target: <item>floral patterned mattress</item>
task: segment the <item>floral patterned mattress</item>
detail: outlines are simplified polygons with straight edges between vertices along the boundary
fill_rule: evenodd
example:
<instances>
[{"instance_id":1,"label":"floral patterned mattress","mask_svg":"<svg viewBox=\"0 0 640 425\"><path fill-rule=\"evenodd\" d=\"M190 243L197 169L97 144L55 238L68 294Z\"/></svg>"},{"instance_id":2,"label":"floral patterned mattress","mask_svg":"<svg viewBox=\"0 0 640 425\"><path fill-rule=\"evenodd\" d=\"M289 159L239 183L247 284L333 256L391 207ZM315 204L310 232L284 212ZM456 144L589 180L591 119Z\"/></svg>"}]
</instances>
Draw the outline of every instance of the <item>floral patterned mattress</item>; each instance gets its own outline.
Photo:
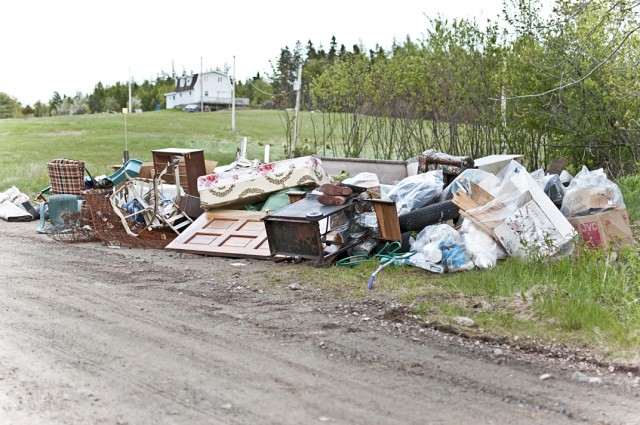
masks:
<instances>
[{"instance_id":1,"label":"floral patterned mattress","mask_svg":"<svg viewBox=\"0 0 640 425\"><path fill-rule=\"evenodd\" d=\"M264 200L272 193L285 189L297 186L309 186L314 187L330 182L330 177L323 168L319 158L312 156L308 156L259 165L255 167L238 169L198 177L198 189L202 208L206 210L237 204L246 205Z\"/></svg>"}]
</instances>

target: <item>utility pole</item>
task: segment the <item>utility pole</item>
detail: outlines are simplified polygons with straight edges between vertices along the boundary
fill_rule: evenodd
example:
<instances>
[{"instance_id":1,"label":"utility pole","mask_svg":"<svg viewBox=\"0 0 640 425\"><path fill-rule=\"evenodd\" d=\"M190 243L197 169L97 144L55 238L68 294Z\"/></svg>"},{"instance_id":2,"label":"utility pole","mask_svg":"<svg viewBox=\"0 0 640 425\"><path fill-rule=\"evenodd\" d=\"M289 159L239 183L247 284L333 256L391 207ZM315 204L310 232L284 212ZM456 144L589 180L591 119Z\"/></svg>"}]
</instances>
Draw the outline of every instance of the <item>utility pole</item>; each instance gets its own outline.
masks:
<instances>
[{"instance_id":1,"label":"utility pole","mask_svg":"<svg viewBox=\"0 0 640 425\"><path fill-rule=\"evenodd\" d=\"M129 160L128 142L127 127L127 116L131 109L131 77L130 68L129 66L128 85L128 107L123 110L124 114L124 119L125 141L125 149L123 153L123 164Z\"/></svg>"},{"instance_id":2,"label":"utility pole","mask_svg":"<svg viewBox=\"0 0 640 425\"><path fill-rule=\"evenodd\" d=\"M128 88L128 111L131 111L132 107L131 92L131 78L130 67L129 69Z\"/></svg>"},{"instance_id":3,"label":"utility pole","mask_svg":"<svg viewBox=\"0 0 640 425\"><path fill-rule=\"evenodd\" d=\"M296 99L295 113L294 122L294 131L293 150L289 153L292 158L297 149L297 145L299 128L299 114L301 98L301 90L302 68L302 62L298 66L298 74L296 83L294 85L294 89L297 90Z\"/></svg>"},{"instance_id":4,"label":"utility pole","mask_svg":"<svg viewBox=\"0 0 640 425\"><path fill-rule=\"evenodd\" d=\"M235 55L234 54L233 59L232 88L232 106L231 104L232 110L232 111L231 131L235 131L235 83L236 85L235 78L235 67L236 69L235 60Z\"/></svg>"}]
</instances>

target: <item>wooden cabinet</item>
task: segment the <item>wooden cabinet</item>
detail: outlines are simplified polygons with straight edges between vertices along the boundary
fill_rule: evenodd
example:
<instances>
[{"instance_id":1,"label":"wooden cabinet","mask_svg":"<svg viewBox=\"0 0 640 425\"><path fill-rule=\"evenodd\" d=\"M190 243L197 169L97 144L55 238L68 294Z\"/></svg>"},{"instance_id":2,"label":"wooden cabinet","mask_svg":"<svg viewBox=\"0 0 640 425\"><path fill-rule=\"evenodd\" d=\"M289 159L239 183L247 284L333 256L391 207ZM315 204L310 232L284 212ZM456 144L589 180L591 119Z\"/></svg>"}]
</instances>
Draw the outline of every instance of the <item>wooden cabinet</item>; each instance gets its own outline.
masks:
<instances>
[{"instance_id":1,"label":"wooden cabinet","mask_svg":"<svg viewBox=\"0 0 640 425\"><path fill-rule=\"evenodd\" d=\"M178 171L180 184L189 195L199 197L197 186L197 178L206 174L206 168L205 164L204 153L202 149L166 148L152 151L153 156L154 170L156 175L162 172L167 165L177 159L179 163ZM176 180L174 170L171 166L162 180L170 184L175 184Z\"/></svg>"}]
</instances>

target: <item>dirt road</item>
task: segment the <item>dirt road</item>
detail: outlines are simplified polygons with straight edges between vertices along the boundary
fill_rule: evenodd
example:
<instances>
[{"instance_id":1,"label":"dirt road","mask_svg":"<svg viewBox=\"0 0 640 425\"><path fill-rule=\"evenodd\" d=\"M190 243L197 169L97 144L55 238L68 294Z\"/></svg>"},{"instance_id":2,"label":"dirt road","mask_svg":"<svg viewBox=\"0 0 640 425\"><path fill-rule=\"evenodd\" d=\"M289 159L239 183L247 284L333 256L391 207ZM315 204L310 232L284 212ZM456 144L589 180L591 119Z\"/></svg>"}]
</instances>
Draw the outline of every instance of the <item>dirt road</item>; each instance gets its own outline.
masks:
<instances>
[{"instance_id":1,"label":"dirt road","mask_svg":"<svg viewBox=\"0 0 640 425\"><path fill-rule=\"evenodd\" d=\"M424 326L397 306L375 297L355 301L338 300L296 279L291 271L306 265L287 265L254 260L235 260L174 253L162 250L112 249L98 243L64 244L35 233L35 224L0 222L0 424L463 424L522 424L541 423L640 424L640 380L632 373L524 354L511 346L466 339ZM570 379L577 370L602 380L599 384ZM265 279L275 271L283 277L278 285ZM291 290L289 282L298 282L302 290ZM550 374L553 378L540 380L542 374Z\"/></svg>"}]
</instances>

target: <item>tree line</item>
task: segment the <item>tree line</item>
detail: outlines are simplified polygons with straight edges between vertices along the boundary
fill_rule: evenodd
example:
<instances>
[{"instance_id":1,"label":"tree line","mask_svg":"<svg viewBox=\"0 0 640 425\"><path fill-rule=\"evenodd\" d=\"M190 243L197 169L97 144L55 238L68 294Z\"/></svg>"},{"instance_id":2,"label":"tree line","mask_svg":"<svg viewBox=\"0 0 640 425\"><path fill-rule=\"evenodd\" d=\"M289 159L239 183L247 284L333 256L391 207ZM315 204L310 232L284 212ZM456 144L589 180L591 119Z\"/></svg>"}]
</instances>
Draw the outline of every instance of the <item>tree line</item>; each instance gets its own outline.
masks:
<instances>
[{"instance_id":1,"label":"tree line","mask_svg":"<svg viewBox=\"0 0 640 425\"><path fill-rule=\"evenodd\" d=\"M638 50L640 46L638 4L624 0L556 0L550 13L543 13L541 0L505 0L501 17L482 26L472 20L431 19L423 39L396 41L388 50L378 46L370 50L361 45L345 46L332 37L327 49L310 41L304 46L298 40L293 49L284 46L271 64L271 73L236 82L236 96L249 98L251 106L280 110L289 149L291 145L298 65L302 65L301 109L310 110L314 133L311 141L299 147L307 153L329 154L353 157L368 156L387 159L405 159L430 148L456 155L481 156L504 153L524 154L530 169L542 168L552 157L565 156L571 164L606 168L613 176L638 171L640 148ZM30 112L6 101L7 95L0 94L0 116L94 113L120 110L127 105L129 87L121 82L109 87L98 83L92 94L69 97L56 93L46 106L37 102ZM164 93L173 91L176 76L165 76L133 86L134 105L146 111L164 106Z\"/></svg>"},{"instance_id":2,"label":"tree line","mask_svg":"<svg viewBox=\"0 0 640 425\"><path fill-rule=\"evenodd\" d=\"M388 50L378 48L366 51L360 46L338 48L333 39L329 52L320 55L308 44L304 56L299 42L293 52L283 48L274 68L273 89L280 108L294 106L293 83L297 63L303 60L303 107L319 112L311 115L315 131L312 151L353 157L366 156L393 159L405 159L430 148L456 155L482 156L505 153L524 154L530 169L544 167L553 157L562 156L575 166L604 167L612 176L637 172L640 156L640 101L638 15L639 3L620 0L556 0L550 14L542 14L542 3L537 0L505 0L501 21L490 22L482 28L474 21L433 19L423 39L398 41Z\"/></svg>"},{"instance_id":3,"label":"tree line","mask_svg":"<svg viewBox=\"0 0 640 425\"><path fill-rule=\"evenodd\" d=\"M121 112L123 108L128 107L129 97L129 84L120 82L106 87L102 82L98 82L90 95L79 92L72 96L62 95L55 90L48 103L37 101L33 106L29 105L23 106L15 99L4 93L0 93L0 118L31 116L39 117L61 115L77 115L97 113ZM164 94L172 91L175 86L175 78L166 74L157 77L155 81L146 80L142 83L131 82L131 108L148 111L164 107L165 103Z\"/></svg>"}]
</instances>

